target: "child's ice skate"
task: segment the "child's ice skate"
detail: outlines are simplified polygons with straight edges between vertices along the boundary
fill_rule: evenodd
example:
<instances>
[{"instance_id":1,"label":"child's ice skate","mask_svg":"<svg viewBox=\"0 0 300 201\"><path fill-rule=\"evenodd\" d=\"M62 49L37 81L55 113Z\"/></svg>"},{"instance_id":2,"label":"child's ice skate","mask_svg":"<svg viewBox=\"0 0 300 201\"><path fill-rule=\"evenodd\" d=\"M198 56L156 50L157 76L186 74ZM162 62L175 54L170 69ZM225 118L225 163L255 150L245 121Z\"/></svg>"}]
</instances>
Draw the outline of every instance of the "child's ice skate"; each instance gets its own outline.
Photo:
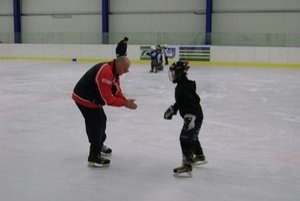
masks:
<instances>
[{"instance_id":1,"label":"child's ice skate","mask_svg":"<svg viewBox=\"0 0 300 201\"><path fill-rule=\"evenodd\" d=\"M195 166L202 165L207 163L205 156L202 154L198 155L194 155L193 160L193 165Z\"/></svg>"},{"instance_id":2,"label":"child's ice skate","mask_svg":"<svg viewBox=\"0 0 300 201\"><path fill-rule=\"evenodd\" d=\"M88 167L108 167L110 163L110 160L107 159L102 157L99 155L95 157L91 155L88 158Z\"/></svg>"},{"instance_id":3,"label":"child's ice skate","mask_svg":"<svg viewBox=\"0 0 300 201\"><path fill-rule=\"evenodd\" d=\"M108 156L112 155L112 149L104 145L102 146L101 155Z\"/></svg>"},{"instance_id":4,"label":"child's ice skate","mask_svg":"<svg viewBox=\"0 0 300 201\"><path fill-rule=\"evenodd\" d=\"M188 177L192 177L192 166L189 164L183 164L183 165L177 168L176 168L173 170L175 178L176 177L183 177L181 178Z\"/></svg>"}]
</instances>

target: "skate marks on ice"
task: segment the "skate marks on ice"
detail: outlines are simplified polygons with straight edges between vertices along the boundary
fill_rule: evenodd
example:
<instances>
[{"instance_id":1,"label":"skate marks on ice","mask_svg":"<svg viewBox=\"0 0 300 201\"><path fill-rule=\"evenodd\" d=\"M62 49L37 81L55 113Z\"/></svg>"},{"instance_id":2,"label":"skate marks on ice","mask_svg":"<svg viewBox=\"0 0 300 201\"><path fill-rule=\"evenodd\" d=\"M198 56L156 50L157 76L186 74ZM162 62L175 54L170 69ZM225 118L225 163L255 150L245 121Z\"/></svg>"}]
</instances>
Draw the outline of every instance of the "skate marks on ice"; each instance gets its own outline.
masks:
<instances>
[{"instance_id":1,"label":"skate marks on ice","mask_svg":"<svg viewBox=\"0 0 300 201\"><path fill-rule=\"evenodd\" d=\"M204 199L221 201L236 200L251 201L257 200L288 201L298 200L300 196L299 189L299 129L300 71L285 69L222 68L212 67L191 67L189 76L198 82L197 88L202 100L205 115L203 127L200 134L209 159L209 165L193 167L192 178L173 177L172 168L180 161L180 152L178 137L182 122L178 116L171 122L162 121L162 113L174 100L174 86L168 79L167 70L156 74L148 74L149 65L132 66L131 71L121 82L127 96L136 98L139 108L134 112L105 107L108 117L108 144L117 149L109 168L88 168L86 157L88 143L86 139L83 121L78 110L67 93L71 92L75 83L91 64L59 62L15 62L0 61L0 92L1 96L0 127L1 160L6 162L0 165L0 192L2 200L18 200L27 201L50 200L79 201L86 200L93 201L100 200L138 200L175 201ZM50 97L54 97L52 101L43 100ZM250 87L248 83L260 83ZM33 106L28 109L24 106Z\"/></svg>"},{"instance_id":2,"label":"skate marks on ice","mask_svg":"<svg viewBox=\"0 0 300 201\"><path fill-rule=\"evenodd\" d=\"M188 172L178 173L173 173L173 176L176 178L192 178L193 176L192 171Z\"/></svg>"},{"instance_id":3,"label":"skate marks on ice","mask_svg":"<svg viewBox=\"0 0 300 201\"><path fill-rule=\"evenodd\" d=\"M286 165L296 166L300 166L300 154L292 153L280 153L282 154L277 154L273 156L273 160L281 164Z\"/></svg>"}]
</instances>

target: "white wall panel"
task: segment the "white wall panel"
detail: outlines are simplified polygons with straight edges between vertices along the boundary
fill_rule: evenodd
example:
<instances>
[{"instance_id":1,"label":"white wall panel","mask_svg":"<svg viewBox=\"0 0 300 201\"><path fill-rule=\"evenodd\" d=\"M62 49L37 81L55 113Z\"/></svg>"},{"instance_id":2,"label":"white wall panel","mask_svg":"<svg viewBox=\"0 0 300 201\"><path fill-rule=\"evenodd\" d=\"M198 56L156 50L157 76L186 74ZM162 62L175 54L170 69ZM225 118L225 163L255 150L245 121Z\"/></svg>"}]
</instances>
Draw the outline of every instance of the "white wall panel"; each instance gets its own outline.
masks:
<instances>
[{"instance_id":1,"label":"white wall panel","mask_svg":"<svg viewBox=\"0 0 300 201\"><path fill-rule=\"evenodd\" d=\"M73 16L70 18L54 18L51 16L24 16L22 19L23 32L78 32L97 33L101 32L101 24L98 22L102 20L100 15L87 15L85 16Z\"/></svg>"},{"instance_id":2,"label":"white wall panel","mask_svg":"<svg viewBox=\"0 0 300 201\"><path fill-rule=\"evenodd\" d=\"M14 26L13 19L13 15L12 17L13 11L13 1L11 0L0 0L0 41L4 43L11 42L13 41L12 34L14 31L14 29L13 24Z\"/></svg>"},{"instance_id":3,"label":"white wall panel","mask_svg":"<svg viewBox=\"0 0 300 201\"><path fill-rule=\"evenodd\" d=\"M34 58L55 59L59 58L72 60L72 58L83 59L103 59L108 60L113 58L115 54L115 45L79 45L57 44L0 44L0 57L7 57ZM211 57L210 61L215 62L223 63L226 65L234 63L237 65L247 63L254 66L261 63L280 64L300 64L300 48L270 47L245 47L223 46L211 46ZM140 45L129 45L128 50L128 55L131 60L140 60ZM175 46L177 53L179 46Z\"/></svg>"},{"instance_id":4,"label":"white wall panel","mask_svg":"<svg viewBox=\"0 0 300 201\"><path fill-rule=\"evenodd\" d=\"M222 46L218 47L216 46L212 46L211 49L211 61L221 61L228 62L237 61L237 52L232 47L228 46Z\"/></svg>"},{"instance_id":5,"label":"white wall panel","mask_svg":"<svg viewBox=\"0 0 300 201\"><path fill-rule=\"evenodd\" d=\"M12 14L13 12L13 1L11 0L0 0L0 14Z\"/></svg>"},{"instance_id":6,"label":"white wall panel","mask_svg":"<svg viewBox=\"0 0 300 201\"><path fill-rule=\"evenodd\" d=\"M233 14L225 13L220 14L213 14L213 32L238 33L300 33L300 13L254 13L256 14L250 13L231 13Z\"/></svg>"},{"instance_id":7,"label":"white wall panel","mask_svg":"<svg viewBox=\"0 0 300 201\"><path fill-rule=\"evenodd\" d=\"M213 0L213 5L214 9L219 10L254 10L252 9L259 10L283 10L296 9L300 9L300 1L298 0Z\"/></svg>"},{"instance_id":8,"label":"white wall panel","mask_svg":"<svg viewBox=\"0 0 300 201\"><path fill-rule=\"evenodd\" d=\"M255 50L255 57L254 62L261 63L267 63L271 61L270 58L270 48L266 47L256 47Z\"/></svg>"},{"instance_id":9,"label":"white wall panel","mask_svg":"<svg viewBox=\"0 0 300 201\"><path fill-rule=\"evenodd\" d=\"M81 57L86 58L98 58L103 52L100 51L100 45L94 46L96 45L81 45L80 48L80 53ZM106 52L110 52L111 47L108 47L106 48L110 50L108 51Z\"/></svg>"},{"instance_id":10,"label":"white wall panel","mask_svg":"<svg viewBox=\"0 0 300 201\"><path fill-rule=\"evenodd\" d=\"M235 50L237 55L236 57L236 61L239 62L253 62L255 58L255 47L233 47L231 51Z\"/></svg>"},{"instance_id":11,"label":"white wall panel","mask_svg":"<svg viewBox=\"0 0 300 201\"><path fill-rule=\"evenodd\" d=\"M39 37L36 33L42 33L49 34L37 39L37 41L45 40L47 44L47 40L44 38L47 37L53 33L65 33L64 40L66 43L74 41L80 41L81 33L102 33L102 18L101 14L102 8L102 0L63 0L65 1L57 0L23 0L22 5L22 12L25 16L22 16L22 30L27 36L22 38L24 42L35 42L34 38L27 39L31 37L30 35ZM55 35L54 39L50 39L50 41L55 40ZM60 14L58 15L50 15L52 14Z\"/></svg>"},{"instance_id":12,"label":"white wall panel","mask_svg":"<svg viewBox=\"0 0 300 201\"><path fill-rule=\"evenodd\" d=\"M52 58L72 58L78 56L80 56L80 47L77 45L69 45L51 44L40 44L42 45L36 44L29 44L27 45L32 47L32 52L36 52L40 51L41 53L39 56L42 58L46 58L50 57L46 55L51 55Z\"/></svg>"},{"instance_id":13,"label":"white wall panel","mask_svg":"<svg viewBox=\"0 0 300 201\"><path fill-rule=\"evenodd\" d=\"M111 0L110 3L110 8L112 12L124 12L137 11L141 12L146 11L177 11L182 10L180 11L195 10L200 10L205 9L205 5L206 0L154 0Z\"/></svg>"},{"instance_id":14,"label":"white wall panel","mask_svg":"<svg viewBox=\"0 0 300 201\"><path fill-rule=\"evenodd\" d=\"M206 0L134 0L110 0L110 11L113 13L109 15L109 28L110 32L199 32L205 33L205 15L195 15L192 11L205 10ZM242 12L246 10L274 10L278 11L274 13L213 13L213 25L212 29L213 33L277 33L300 34L300 12L279 12L281 10L300 10L300 0L213 0L213 6L214 10L225 11L233 11ZM26 15L22 17L22 31L30 33L35 32L47 32L102 33L102 21L100 13L102 10L102 0L22 0L22 13ZM7 32L13 33L13 17L4 15L12 14L13 6L13 0L0 0L0 33ZM54 13L66 14L71 13L80 15L72 15L71 18L54 18L49 15L44 15ZM150 13L155 11L155 15ZM188 11L191 13L182 13Z\"/></svg>"},{"instance_id":15,"label":"white wall panel","mask_svg":"<svg viewBox=\"0 0 300 201\"><path fill-rule=\"evenodd\" d=\"M191 11L205 10L205 0L187 0L183 1L179 0L155 0L151 1L147 0L114 0L110 2L110 7L112 14L109 21L110 27L111 32L205 32L205 15L196 15ZM182 13L180 12L190 11L190 13ZM138 15L133 13L138 12ZM169 12L176 12L174 13L167 13ZM118 12L115 15L114 12ZM155 12L152 15L151 12ZM143 14L139 13L146 12ZM166 13L162 12L166 11Z\"/></svg>"},{"instance_id":16,"label":"white wall panel","mask_svg":"<svg viewBox=\"0 0 300 201\"><path fill-rule=\"evenodd\" d=\"M284 34L285 33L296 33L300 34L300 12L296 13L291 13L288 15L283 15L283 20L282 25ZM300 0L299 1L300 3Z\"/></svg>"},{"instance_id":17,"label":"white wall panel","mask_svg":"<svg viewBox=\"0 0 300 201\"><path fill-rule=\"evenodd\" d=\"M46 13L61 12L65 13L72 12L101 12L102 8L102 1L100 0L22 0L22 7L23 13Z\"/></svg>"},{"instance_id":18,"label":"white wall panel","mask_svg":"<svg viewBox=\"0 0 300 201\"><path fill-rule=\"evenodd\" d=\"M300 56L300 48L288 48L288 63L300 63L300 59L299 54Z\"/></svg>"},{"instance_id":19,"label":"white wall panel","mask_svg":"<svg viewBox=\"0 0 300 201\"><path fill-rule=\"evenodd\" d=\"M15 44L11 46L10 45L9 54L13 54L14 57L42 57L44 55L44 51L39 47L42 47L42 45L27 45L19 44Z\"/></svg>"},{"instance_id":20,"label":"white wall panel","mask_svg":"<svg viewBox=\"0 0 300 201\"><path fill-rule=\"evenodd\" d=\"M168 14L164 15L160 14L147 14L137 15L139 14L131 15L122 14L118 15L114 15L110 16L110 31L113 32L200 32L205 31L205 19L203 16L199 16L191 14Z\"/></svg>"},{"instance_id":21,"label":"white wall panel","mask_svg":"<svg viewBox=\"0 0 300 201\"><path fill-rule=\"evenodd\" d=\"M213 5L214 12L213 17L213 32L238 33L300 33L300 11L300 0L230 0L214 0ZM248 14L247 11L251 11ZM252 12L257 11L259 12ZM270 12L263 12L268 11ZM283 12L288 11L290 12Z\"/></svg>"},{"instance_id":22,"label":"white wall panel","mask_svg":"<svg viewBox=\"0 0 300 201\"><path fill-rule=\"evenodd\" d=\"M3 32L11 32L9 33L13 32L14 27L13 26L13 17L11 16L1 16L0 19L0 33Z\"/></svg>"},{"instance_id":23,"label":"white wall panel","mask_svg":"<svg viewBox=\"0 0 300 201\"><path fill-rule=\"evenodd\" d=\"M288 60L288 48L283 48L277 47L279 48L271 48L270 51L270 57L272 62L275 63L286 63L288 62L287 58Z\"/></svg>"}]
</instances>

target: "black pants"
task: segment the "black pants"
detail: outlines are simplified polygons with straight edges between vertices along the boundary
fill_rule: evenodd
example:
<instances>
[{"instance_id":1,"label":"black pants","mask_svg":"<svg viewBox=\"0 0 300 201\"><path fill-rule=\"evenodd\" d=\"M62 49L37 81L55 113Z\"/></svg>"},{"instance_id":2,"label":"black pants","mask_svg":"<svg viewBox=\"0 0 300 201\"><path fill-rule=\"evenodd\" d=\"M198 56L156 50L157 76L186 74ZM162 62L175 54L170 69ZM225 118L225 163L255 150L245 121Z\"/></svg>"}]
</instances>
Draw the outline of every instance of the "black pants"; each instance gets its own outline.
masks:
<instances>
[{"instance_id":1,"label":"black pants","mask_svg":"<svg viewBox=\"0 0 300 201\"><path fill-rule=\"evenodd\" d=\"M187 128L183 127L180 134L180 142L183 158L183 163L190 164L192 163L192 161L194 154L199 155L203 154L203 150L198 136L202 125L203 119L202 108L201 110L201 114L196 116L195 126L194 128L190 130L186 130L186 129Z\"/></svg>"},{"instance_id":2,"label":"black pants","mask_svg":"<svg viewBox=\"0 0 300 201\"><path fill-rule=\"evenodd\" d=\"M163 64L162 60L157 57L157 58L151 60L151 72L156 71L156 72L159 71L163 70Z\"/></svg>"},{"instance_id":3,"label":"black pants","mask_svg":"<svg viewBox=\"0 0 300 201\"><path fill-rule=\"evenodd\" d=\"M168 65L169 64L168 59L169 58L165 55L164 57L165 61L165 65Z\"/></svg>"},{"instance_id":4,"label":"black pants","mask_svg":"<svg viewBox=\"0 0 300 201\"><path fill-rule=\"evenodd\" d=\"M105 132L106 128L106 124L107 118L104 112L103 108L95 109L88 108L77 104L77 105L81 112L85 120L86 131L90 145L90 155L96 156L100 154L104 142L106 138L106 134Z\"/></svg>"}]
</instances>

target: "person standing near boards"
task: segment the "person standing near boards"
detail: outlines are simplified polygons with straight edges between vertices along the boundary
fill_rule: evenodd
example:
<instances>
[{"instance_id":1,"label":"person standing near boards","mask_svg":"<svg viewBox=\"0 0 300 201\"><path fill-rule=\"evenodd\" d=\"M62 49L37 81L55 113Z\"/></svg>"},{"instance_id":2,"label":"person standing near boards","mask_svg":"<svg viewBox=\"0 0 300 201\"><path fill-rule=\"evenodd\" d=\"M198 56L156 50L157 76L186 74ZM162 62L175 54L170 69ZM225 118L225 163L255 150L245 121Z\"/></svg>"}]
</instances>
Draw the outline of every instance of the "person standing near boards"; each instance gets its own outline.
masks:
<instances>
[{"instance_id":1,"label":"person standing near boards","mask_svg":"<svg viewBox=\"0 0 300 201\"><path fill-rule=\"evenodd\" d=\"M116 48L116 57L125 56L127 56L127 44L129 39L127 38L129 37L123 37L125 38L121 40L118 44Z\"/></svg>"}]
</instances>

